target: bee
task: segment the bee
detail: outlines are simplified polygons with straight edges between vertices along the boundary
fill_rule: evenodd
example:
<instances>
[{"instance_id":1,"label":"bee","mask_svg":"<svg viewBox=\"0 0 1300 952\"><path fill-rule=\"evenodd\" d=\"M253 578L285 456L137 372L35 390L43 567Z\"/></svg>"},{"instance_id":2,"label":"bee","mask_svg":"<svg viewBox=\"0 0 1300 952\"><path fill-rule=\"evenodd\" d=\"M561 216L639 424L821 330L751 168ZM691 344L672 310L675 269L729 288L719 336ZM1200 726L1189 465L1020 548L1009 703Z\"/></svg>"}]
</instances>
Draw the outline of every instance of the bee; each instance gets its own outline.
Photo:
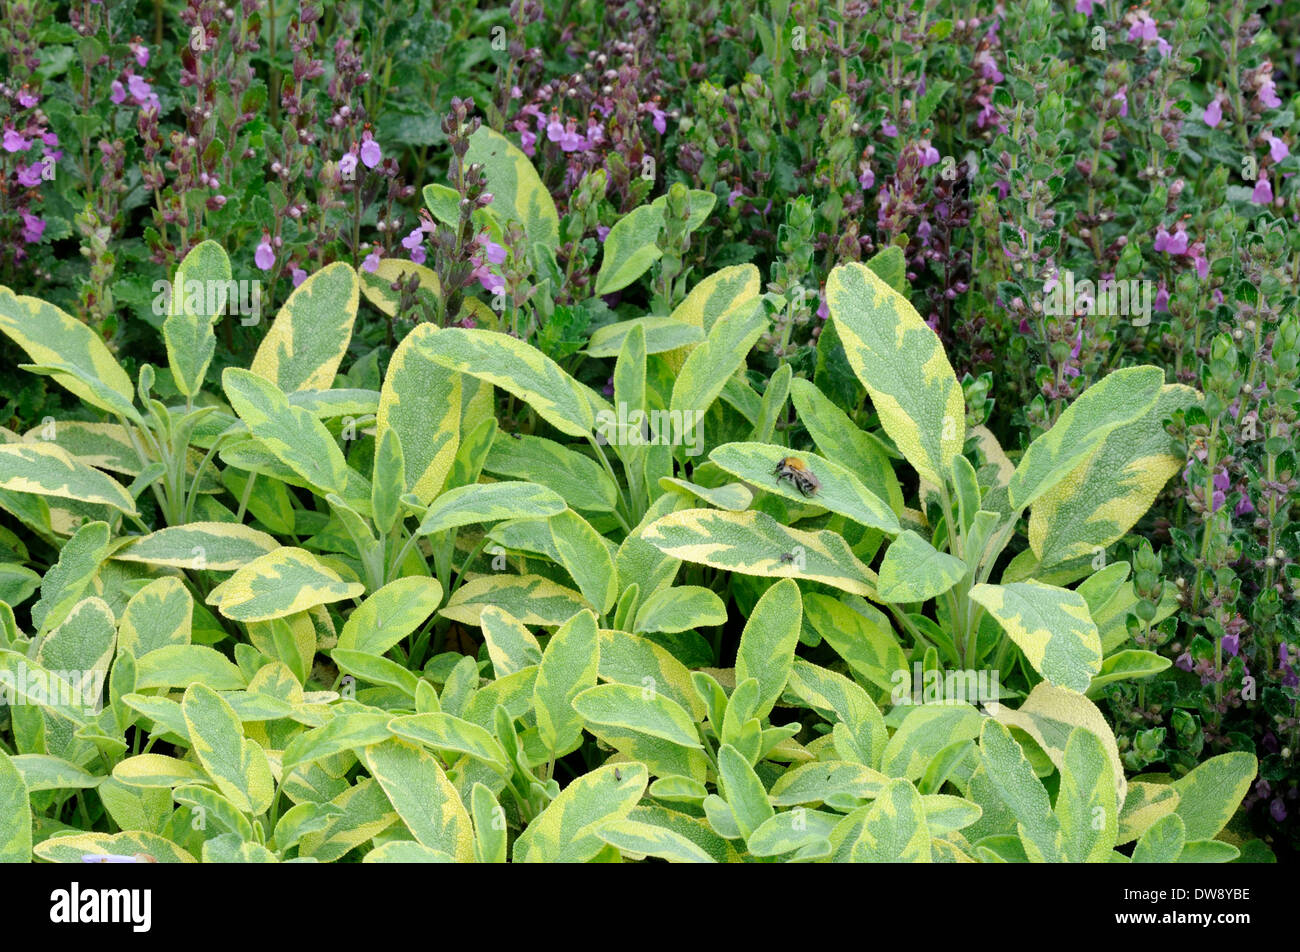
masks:
<instances>
[{"instance_id":1,"label":"bee","mask_svg":"<svg viewBox=\"0 0 1300 952\"><path fill-rule=\"evenodd\" d=\"M803 461L796 457L785 457L779 461L773 473L778 482L783 479L787 480L804 496L814 496L820 488L821 483Z\"/></svg>"}]
</instances>

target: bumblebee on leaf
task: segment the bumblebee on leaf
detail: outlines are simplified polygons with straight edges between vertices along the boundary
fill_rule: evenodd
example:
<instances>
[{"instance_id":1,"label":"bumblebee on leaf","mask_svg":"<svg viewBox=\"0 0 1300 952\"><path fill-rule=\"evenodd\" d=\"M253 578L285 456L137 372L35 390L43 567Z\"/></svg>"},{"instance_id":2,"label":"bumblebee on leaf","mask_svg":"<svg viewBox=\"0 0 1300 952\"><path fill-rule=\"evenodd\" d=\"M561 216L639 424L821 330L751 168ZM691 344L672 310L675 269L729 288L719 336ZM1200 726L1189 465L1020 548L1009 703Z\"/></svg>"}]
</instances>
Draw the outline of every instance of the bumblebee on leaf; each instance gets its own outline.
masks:
<instances>
[{"instance_id":1,"label":"bumblebee on leaf","mask_svg":"<svg viewBox=\"0 0 1300 952\"><path fill-rule=\"evenodd\" d=\"M815 495L822 485L818 479L801 459L794 457L785 457L779 461L773 473L778 482L783 479L789 481L802 495L806 497Z\"/></svg>"}]
</instances>

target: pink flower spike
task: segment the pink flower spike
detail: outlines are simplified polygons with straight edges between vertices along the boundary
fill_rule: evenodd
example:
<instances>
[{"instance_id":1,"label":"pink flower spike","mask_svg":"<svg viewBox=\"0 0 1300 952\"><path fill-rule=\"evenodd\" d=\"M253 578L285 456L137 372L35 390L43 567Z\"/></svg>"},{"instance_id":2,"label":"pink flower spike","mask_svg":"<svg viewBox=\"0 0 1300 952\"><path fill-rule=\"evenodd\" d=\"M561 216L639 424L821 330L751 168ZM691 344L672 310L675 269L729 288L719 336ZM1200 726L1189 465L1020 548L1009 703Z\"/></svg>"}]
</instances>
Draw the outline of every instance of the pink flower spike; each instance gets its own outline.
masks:
<instances>
[{"instance_id":1,"label":"pink flower spike","mask_svg":"<svg viewBox=\"0 0 1300 952\"><path fill-rule=\"evenodd\" d=\"M367 133L360 147L360 158L362 163L368 168L372 169L382 161L382 151L378 143Z\"/></svg>"},{"instance_id":2,"label":"pink flower spike","mask_svg":"<svg viewBox=\"0 0 1300 952\"><path fill-rule=\"evenodd\" d=\"M12 129L7 129L4 134L3 139L3 147L5 151L10 153L24 151L28 150L32 144L31 140L25 138L16 131Z\"/></svg>"},{"instance_id":3,"label":"pink flower spike","mask_svg":"<svg viewBox=\"0 0 1300 952\"><path fill-rule=\"evenodd\" d=\"M262 242L256 248L254 260L256 265L260 270L267 271L271 269L275 262L275 255L270 243L268 234L264 233Z\"/></svg>"},{"instance_id":4,"label":"pink flower spike","mask_svg":"<svg viewBox=\"0 0 1300 952\"><path fill-rule=\"evenodd\" d=\"M1274 197L1271 185L1266 177L1262 177L1257 181L1252 194L1251 201L1256 204L1264 205L1268 205L1272 204Z\"/></svg>"},{"instance_id":5,"label":"pink flower spike","mask_svg":"<svg viewBox=\"0 0 1300 952\"><path fill-rule=\"evenodd\" d=\"M1274 162L1280 162L1284 159L1289 156L1289 149L1285 142L1276 136L1270 135L1268 139L1270 147L1270 156Z\"/></svg>"}]
</instances>

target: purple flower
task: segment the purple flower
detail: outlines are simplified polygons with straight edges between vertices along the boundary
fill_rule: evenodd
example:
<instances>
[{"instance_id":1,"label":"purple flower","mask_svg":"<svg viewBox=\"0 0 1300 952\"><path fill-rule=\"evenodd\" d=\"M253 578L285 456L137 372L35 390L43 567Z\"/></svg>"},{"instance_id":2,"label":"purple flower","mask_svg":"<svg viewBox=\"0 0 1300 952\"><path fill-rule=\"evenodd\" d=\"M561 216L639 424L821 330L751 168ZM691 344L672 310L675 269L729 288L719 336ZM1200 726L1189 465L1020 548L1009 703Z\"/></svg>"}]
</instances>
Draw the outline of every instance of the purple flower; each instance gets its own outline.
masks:
<instances>
[{"instance_id":1,"label":"purple flower","mask_svg":"<svg viewBox=\"0 0 1300 952\"><path fill-rule=\"evenodd\" d=\"M1209 264L1208 259L1201 254L1194 255L1194 263L1198 276L1201 280L1205 280L1208 276L1209 270Z\"/></svg>"},{"instance_id":2,"label":"purple flower","mask_svg":"<svg viewBox=\"0 0 1300 952\"><path fill-rule=\"evenodd\" d=\"M1235 658L1238 654L1240 645L1240 636L1235 634L1228 634L1223 637L1222 642L1223 650Z\"/></svg>"},{"instance_id":3,"label":"purple flower","mask_svg":"<svg viewBox=\"0 0 1300 952\"><path fill-rule=\"evenodd\" d=\"M292 284L296 288L302 284L308 276L305 270L295 265L291 270Z\"/></svg>"},{"instance_id":4,"label":"purple flower","mask_svg":"<svg viewBox=\"0 0 1300 952\"><path fill-rule=\"evenodd\" d=\"M609 233L610 229L608 226L598 225L596 228L596 232L598 240L603 243Z\"/></svg>"},{"instance_id":5,"label":"purple flower","mask_svg":"<svg viewBox=\"0 0 1300 952\"><path fill-rule=\"evenodd\" d=\"M1076 0L1074 10L1087 16L1091 16L1093 12L1093 8L1102 2L1102 0Z\"/></svg>"},{"instance_id":6,"label":"purple flower","mask_svg":"<svg viewBox=\"0 0 1300 952\"><path fill-rule=\"evenodd\" d=\"M364 136L360 149L360 158L362 163L368 168L372 169L382 161L382 151L379 145L372 137L368 131Z\"/></svg>"},{"instance_id":7,"label":"purple flower","mask_svg":"<svg viewBox=\"0 0 1300 952\"><path fill-rule=\"evenodd\" d=\"M564 125L557 119L552 119L546 126L547 137L549 141L558 143L563 137L565 132Z\"/></svg>"},{"instance_id":8,"label":"purple flower","mask_svg":"<svg viewBox=\"0 0 1300 952\"><path fill-rule=\"evenodd\" d=\"M362 265L362 269L368 272L372 273L377 270L381 259L377 250L373 250L363 261Z\"/></svg>"},{"instance_id":9,"label":"purple flower","mask_svg":"<svg viewBox=\"0 0 1300 952\"><path fill-rule=\"evenodd\" d=\"M1273 135L1269 135L1268 138L1270 149L1270 156L1275 163L1280 162L1290 155L1289 149L1285 142Z\"/></svg>"},{"instance_id":10,"label":"purple flower","mask_svg":"<svg viewBox=\"0 0 1300 952\"><path fill-rule=\"evenodd\" d=\"M341 175L347 177L354 174L357 164L357 157L353 152L348 152L341 157L338 163L338 168Z\"/></svg>"},{"instance_id":11,"label":"purple flower","mask_svg":"<svg viewBox=\"0 0 1300 952\"><path fill-rule=\"evenodd\" d=\"M1153 306L1154 310L1159 313L1166 313L1168 310L1169 292L1163 280L1158 287Z\"/></svg>"},{"instance_id":12,"label":"purple flower","mask_svg":"<svg viewBox=\"0 0 1300 952\"><path fill-rule=\"evenodd\" d=\"M148 47L142 44L134 42L130 44L130 48L139 67L144 68L148 65L150 54Z\"/></svg>"},{"instance_id":13,"label":"purple flower","mask_svg":"<svg viewBox=\"0 0 1300 952\"><path fill-rule=\"evenodd\" d=\"M897 137L899 133L896 125L891 122L887 122L882 125L881 130L885 136L893 138Z\"/></svg>"},{"instance_id":14,"label":"purple flower","mask_svg":"<svg viewBox=\"0 0 1300 952\"><path fill-rule=\"evenodd\" d=\"M1189 651L1185 651L1175 660L1175 665L1182 670L1189 672L1193 669L1193 661Z\"/></svg>"},{"instance_id":15,"label":"purple flower","mask_svg":"<svg viewBox=\"0 0 1300 952\"><path fill-rule=\"evenodd\" d=\"M478 279L482 287L491 294L498 294L503 292L505 287L504 280L501 276L493 273L485 266L479 266L473 273Z\"/></svg>"},{"instance_id":16,"label":"purple flower","mask_svg":"<svg viewBox=\"0 0 1300 952\"><path fill-rule=\"evenodd\" d=\"M869 190L874 184L875 180L874 171L869 168L861 173L858 180L863 190Z\"/></svg>"},{"instance_id":17,"label":"purple flower","mask_svg":"<svg viewBox=\"0 0 1300 952\"><path fill-rule=\"evenodd\" d=\"M485 257L488 262L495 265L503 264L506 260L507 256L507 252L504 247L491 241L485 242Z\"/></svg>"},{"instance_id":18,"label":"purple flower","mask_svg":"<svg viewBox=\"0 0 1300 952\"><path fill-rule=\"evenodd\" d=\"M1162 226L1158 227L1157 233L1153 249L1158 252L1164 252L1171 255L1181 255L1186 253L1189 241L1185 230L1178 228L1172 235Z\"/></svg>"},{"instance_id":19,"label":"purple flower","mask_svg":"<svg viewBox=\"0 0 1300 952\"><path fill-rule=\"evenodd\" d=\"M20 163L18 167L17 178L19 184L27 188L38 187L41 181L42 165L38 164L29 166L24 165Z\"/></svg>"},{"instance_id":20,"label":"purple flower","mask_svg":"<svg viewBox=\"0 0 1300 952\"><path fill-rule=\"evenodd\" d=\"M524 131L520 133L522 151L530 157L535 156L535 149L536 135L532 132L528 131Z\"/></svg>"},{"instance_id":21,"label":"purple flower","mask_svg":"<svg viewBox=\"0 0 1300 952\"><path fill-rule=\"evenodd\" d=\"M991 52L987 50L982 50L975 55L974 64L978 66L981 77L995 84L1000 83L1005 77L998 68Z\"/></svg>"},{"instance_id":22,"label":"purple flower","mask_svg":"<svg viewBox=\"0 0 1300 952\"><path fill-rule=\"evenodd\" d=\"M1261 102L1266 108L1278 108L1281 104L1281 100L1276 94L1274 80L1270 77L1261 86L1258 94Z\"/></svg>"},{"instance_id":23,"label":"purple flower","mask_svg":"<svg viewBox=\"0 0 1300 952\"><path fill-rule=\"evenodd\" d=\"M820 300L816 315L820 320L827 320L829 317L828 305L824 294L820 296Z\"/></svg>"},{"instance_id":24,"label":"purple flower","mask_svg":"<svg viewBox=\"0 0 1300 952\"><path fill-rule=\"evenodd\" d=\"M23 225L22 237L24 242L29 243L34 243L40 240L46 226L46 222L24 211L21 214Z\"/></svg>"},{"instance_id":25,"label":"purple flower","mask_svg":"<svg viewBox=\"0 0 1300 952\"><path fill-rule=\"evenodd\" d=\"M31 140L25 138L16 131L12 129L6 129L3 138L3 147L5 151L10 153L28 150L32 144Z\"/></svg>"},{"instance_id":26,"label":"purple flower","mask_svg":"<svg viewBox=\"0 0 1300 952\"><path fill-rule=\"evenodd\" d=\"M143 108L151 108L157 110L160 104L157 96L153 91L152 86L143 78L127 71L126 93L131 97L135 104ZM112 97L116 103L123 101L116 98L118 88L114 88Z\"/></svg>"},{"instance_id":27,"label":"purple flower","mask_svg":"<svg viewBox=\"0 0 1300 952\"><path fill-rule=\"evenodd\" d=\"M728 199L728 207L734 207L738 199L744 195L743 190L738 187L731 190Z\"/></svg>"},{"instance_id":28,"label":"purple flower","mask_svg":"<svg viewBox=\"0 0 1300 952\"><path fill-rule=\"evenodd\" d=\"M1262 176L1256 183L1252 194L1251 201L1256 204L1263 205L1268 205L1272 203L1274 199L1273 191L1267 177Z\"/></svg>"},{"instance_id":29,"label":"purple flower","mask_svg":"<svg viewBox=\"0 0 1300 952\"><path fill-rule=\"evenodd\" d=\"M1243 491L1242 497L1234 509L1234 515L1239 516L1247 515L1256 512L1255 508L1248 495Z\"/></svg>"},{"instance_id":30,"label":"purple flower","mask_svg":"<svg viewBox=\"0 0 1300 952\"><path fill-rule=\"evenodd\" d=\"M927 144L922 151L921 156L921 166L924 168L937 164L940 160L940 155L937 149L933 146Z\"/></svg>"},{"instance_id":31,"label":"purple flower","mask_svg":"<svg viewBox=\"0 0 1300 952\"><path fill-rule=\"evenodd\" d=\"M656 106L651 108L653 128L661 135L666 133L666 112Z\"/></svg>"},{"instance_id":32,"label":"purple flower","mask_svg":"<svg viewBox=\"0 0 1300 952\"><path fill-rule=\"evenodd\" d=\"M1282 798L1278 797L1272 800L1270 806L1270 815L1275 821L1280 823L1284 821L1288 815Z\"/></svg>"},{"instance_id":33,"label":"purple flower","mask_svg":"<svg viewBox=\"0 0 1300 952\"><path fill-rule=\"evenodd\" d=\"M411 260L417 264L423 264L426 259L426 254L423 244L423 232L422 228L416 228L401 240L402 246L408 250Z\"/></svg>"},{"instance_id":34,"label":"purple flower","mask_svg":"<svg viewBox=\"0 0 1300 952\"><path fill-rule=\"evenodd\" d=\"M1158 39L1157 24L1147 13L1141 12L1129 31L1128 36L1129 41L1140 40L1147 43Z\"/></svg>"},{"instance_id":35,"label":"purple flower","mask_svg":"<svg viewBox=\"0 0 1300 952\"><path fill-rule=\"evenodd\" d=\"M131 73L128 77L127 87L130 95L138 101L147 100L154 94L151 85L146 80L139 76Z\"/></svg>"},{"instance_id":36,"label":"purple flower","mask_svg":"<svg viewBox=\"0 0 1300 952\"><path fill-rule=\"evenodd\" d=\"M120 81L114 80L111 85L110 101L116 104L120 104L124 102L126 98L126 93L125 89Z\"/></svg>"},{"instance_id":37,"label":"purple flower","mask_svg":"<svg viewBox=\"0 0 1300 952\"><path fill-rule=\"evenodd\" d=\"M275 255L269 240L269 236L264 233L263 240L256 248L254 260L256 265L260 270L267 271L271 269L275 262Z\"/></svg>"},{"instance_id":38,"label":"purple flower","mask_svg":"<svg viewBox=\"0 0 1300 952\"><path fill-rule=\"evenodd\" d=\"M1111 99L1120 102L1119 117L1125 117L1128 115L1128 105L1126 93L1126 86L1122 86Z\"/></svg>"},{"instance_id":39,"label":"purple flower","mask_svg":"<svg viewBox=\"0 0 1300 952\"><path fill-rule=\"evenodd\" d=\"M23 88L19 93L17 98L20 106L24 108L31 108L37 105L40 101L38 96Z\"/></svg>"},{"instance_id":40,"label":"purple flower","mask_svg":"<svg viewBox=\"0 0 1300 952\"><path fill-rule=\"evenodd\" d=\"M1205 107L1202 118L1206 125L1212 128L1216 128L1222 122L1222 109L1220 100L1217 96Z\"/></svg>"}]
</instances>

